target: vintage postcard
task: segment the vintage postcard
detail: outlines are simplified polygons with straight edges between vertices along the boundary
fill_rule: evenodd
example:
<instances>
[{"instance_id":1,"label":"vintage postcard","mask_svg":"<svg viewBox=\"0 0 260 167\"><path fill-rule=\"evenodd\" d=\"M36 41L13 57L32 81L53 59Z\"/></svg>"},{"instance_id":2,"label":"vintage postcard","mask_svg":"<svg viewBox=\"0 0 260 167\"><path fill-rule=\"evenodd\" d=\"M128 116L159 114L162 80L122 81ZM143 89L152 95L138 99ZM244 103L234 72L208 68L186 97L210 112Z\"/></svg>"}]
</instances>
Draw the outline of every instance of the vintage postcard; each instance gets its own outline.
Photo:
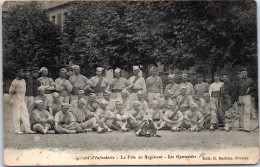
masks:
<instances>
[{"instance_id":1,"label":"vintage postcard","mask_svg":"<svg viewBox=\"0 0 260 167\"><path fill-rule=\"evenodd\" d=\"M259 121L258 88L257 23L257 5L255 1L49 1L45 1L6 1L2 3L3 92L4 164L8 166L75 165L195 165L236 164L259 164Z\"/></svg>"}]
</instances>

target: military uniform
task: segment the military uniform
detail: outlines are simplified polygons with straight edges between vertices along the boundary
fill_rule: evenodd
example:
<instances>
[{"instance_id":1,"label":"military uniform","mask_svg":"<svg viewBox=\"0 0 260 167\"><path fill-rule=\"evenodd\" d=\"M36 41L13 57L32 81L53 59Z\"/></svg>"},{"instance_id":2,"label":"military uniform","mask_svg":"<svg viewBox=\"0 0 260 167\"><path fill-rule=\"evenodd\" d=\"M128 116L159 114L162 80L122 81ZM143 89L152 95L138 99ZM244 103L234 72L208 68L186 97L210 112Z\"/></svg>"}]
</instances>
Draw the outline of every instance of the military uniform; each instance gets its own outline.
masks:
<instances>
[{"instance_id":1,"label":"military uniform","mask_svg":"<svg viewBox=\"0 0 260 167\"><path fill-rule=\"evenodd\" d=\"M76 133L76 131L74 130L78 129L78 127L76 123L76 120L73 114L74 113L68 112L66 113L68 114L64 114L63 111L59 111L55 116L55 124L57 124L57 126L55 126L55 132L58 133L62 134L67 133ZM64 125L72 125L68 128L64 127Z\"/></svg>"},{"instance_id":2,"label":"military uniform","mask_svg":"<svg viewBox=\"0 0 260 167\"><path fill-rule=\"evenodd\" d=\"M32 77L30 76L27 78L25 78L26 86L25 100L25 104L26 103L29 115L31 115L32 109L33 111L34 97L34 86L33 82L34 82Z\"/></svg>"},{"instance_id":3,"label":"military uniform","mask_svg":"<svg viewBox=\"0 0 260 167\"><path fill-rule=\"evenodd\" d=\"M145 79L143 77L139 76L133 76L129 78L128 82L131 88L131 89L130 93L131 92L129 96L130 101L132 102L137 100L137 92L139 91L143 91L141 92L145 93L147 92ZM140 70L139 67L135 66L133 66L133 70Z\"/></svg>"},{"instance_id":4,"label":"military uniform","mask_svg":"<svg viewBox=\"0 0 260 167\"><path fill-rule=\"evenodd\" d=\"M78 90L86 90L88 87L90 83L88 79L83 75L79 74L74 74L69 77L69 80L72 86L73 87L71 92L70 101L72 101L76 99L77 97ZM75 69L79 69L79 66L75 65L71 68Z\"/></svg>"},{"instance_id":5,"label":"military uniform","mask_svg":"<svg viewBox=\"0 0 260 167\"><path fill-rule=\"evenodd\" d=\"M211 124L212 126L213 127L217 127L218 120L217 117L217 112L216 114L217 109L216 105L214 101L210 100L211 101L205 101L204 105L202 107L203 111L202 113L204 117L205 123L205 128L210 128Z\"/></svg>"},{"instance_id":6,"label":"military uniform","mask_svg":"<svg viewBox=\"0 0 260 167\"><path fill-rule=\"evenodd\" d=\"M120 98L121 98L121 91L129 85L128 81L127 80L127 79L121 77L117 78L115 77L111 82L110 88L111 88L112 93L112 97L113 99ZM120 73L121 71L122 70L117 68L114 72L116 73Z\"/></svg>"},{"instance_id":7,"label":"military uniform","mask_svg":"<svg viewBox=\"0 0 260 167\"><path fill-rule=\"evenodd\" d=\"M163 88L162 79L158 76L149 76L146 80L147 93L148 103L150 107L151 105L153 100L159 100L159 99L163 92ZM153 73L157 73L158 71L156 67L153 67L149 70Z\"/></svg>"},{"instance_id":8,"label":"military uniform","mask_svg":"<svg viewBox=\"0 0 260 167\"><path fill-rule=\"evenodd\" d=\"M71 92L73 88L71 84L67 79L59 77L59 79L58 77L55 81L55 90L59 93L61 101L67 103L69 103L70 93Z\"/></svg>"},{"instance_id":9,"label":"military uniform","mask_svg":"<svg viewBox=\"0 0 260 167\"><path fill-rule=\"evenodd\" d=\"M21 127L20 120L22 120L22 126L26 133L31 131L30 127L29 116L26 104L25 103L25 99L24 101L26 90L26 84L24 79L20 79L16 78L16 79L12 81L9 91L9 93L11 97L11 102L13 117L13 124L15 133L19 133L18 134L22 133L21 131Z\"/></svg>"},{"instance_id":10,"label":"military uniform","mask_svg":"<svg viewBox=\"0 0 260 167\"><path fill-rule=\"evenodd\" d=\"M237 101L241 104L238 104L239 114L239 127L245 129L243 130L249 131L250 119L251 101L251 96L247 90L250 89L255 88L255 84L253 80L249 78L245 77L247 78L242 78L239 83L238 81L237 90L237 95L236 97Z\"/></svg>"},{"instance_id":11,"label":"military uniform","mask_svg":"<svg viewBox=\"0 0 260 167\"><path fill-rule=\"evenodd\" d=\"M204 118L200 111L199 112L199 108L196 108L195 111L191 111L191 110L184 115L184 119L182 125L185 128L190 128L191 131L196 131L200 130L203 126L204 122Z\"/></svg>"},{"instance_id":12,"label":"military uniform","mask_svg":"<svg viewBox=\"0 0 260 167\"><path fill-rule=\"evenodd\" d=\"M37 132L44 133L44 129L47 129L48 130L52 128L54 124L54 118L48 111L44 110L41 111L37 109L34 109L32 112L31 121L31 125L33 130ZM45 122L41 122L41 119L45 119L47 121Z\"/></svg>"}]
</instances>

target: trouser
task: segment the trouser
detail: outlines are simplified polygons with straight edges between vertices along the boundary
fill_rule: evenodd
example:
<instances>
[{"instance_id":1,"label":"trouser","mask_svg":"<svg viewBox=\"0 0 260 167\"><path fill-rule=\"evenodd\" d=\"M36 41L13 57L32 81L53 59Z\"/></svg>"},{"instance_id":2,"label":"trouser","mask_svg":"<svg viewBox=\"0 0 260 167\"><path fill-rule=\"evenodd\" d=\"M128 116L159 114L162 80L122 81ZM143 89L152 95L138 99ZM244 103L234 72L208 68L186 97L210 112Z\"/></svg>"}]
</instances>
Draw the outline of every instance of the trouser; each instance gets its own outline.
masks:
<instances>
[{"instance_id":1,"label":"trouser","mask_svg":"<svg viewBox=\"0 0 260 167\"><path fill-rule=\"evenodd\" d=\"M203 120L201 123L196 124L191 122L192 121L184 120L182 123L182 127L189 129L187 128L189 128L193 131L197 129L195 128L200 128L200 130L203 126L204 122Z\"/></svg>"},{"instance_id":2,"label":"trouser","mask_svg":"<svg viewBox=\"0 0 260 167\"><path fill-rule=\"evenodd\" d=\"M13 122L13 124L15 133L21 132L21 128L26 132L27 132L31 131L30 126L29 116L26 104L25 105L24 99L22 96L20 99L12 103ZM22 122L22 128L21 125L21 120Z\"/></svg>"},{"instance_id":3,"label":"trouser","mask_svg":"<svg viewBox=\"0 0 260 167\"><path fill-rule=\"evenodd\" d=\"M220 105L219 100L219 98L211 98L214 102L216 105L217 109L216 113L217 113L218 120L219 122L217 123L225 124L225 119L224 112L220 106L219 103Z\"/></svg>"},{"instance_id":4,"label":"trouser","mask_svg":"<svg viewBox=\"0 0 260 167\"><path fill-rule=\"evenodd\" d=\"M237 112L233 109L235 108L231 108L227 111L225 111L225 126L229 127L233 127L233 125L236 119L236 116Z\"/></svg>"},{"instance_id":5,"label":"trouser","mask_svg":"<svg viewBox=\"0 0 260 167\"><path fill-rule=\"evenodd\" d=\"M159 100L160 96L160 93L158 93L148 92L148 96L147 94L148 98L148 103L150 108L151 107L153 100Z\"/></svg>"},{"instance_id":6,"label":"trouser","mask_svg":"<svg viewBox=\"0 0 260 167\"><path fill-rule=\"evenodd\" d=\"M97 99L102 99L103 97L103 92L99 92L97 93L94 94L97 96Z\"/></svg>"},{"instance_id":7,"label":"trouser","mask_svg":"<svg viewBox=\"0 0 260 167\"><path fill-rule=\"evenodd\" d=\"M69 103L70 97L71 96L60 96L60 98L61 102L65 103Z\"/></svg>"},{"instance_id":8,"label":"trouser","mask_svg":"<svg viewBox=\"0 0 260 167\"><path fill-rule=\"evenodd\" d=\"M242 105L238 106L239 110L239 126L240 128L244 128L245 130L249 130L250 122L250 118L251 102L251 95L247 95L243 96L239 96L239 101L241 104Z\"/></svg>"},{"instance_id":9,"label":"trouser","mask_svg":"<svg viewBox=\"0 0 260 167\"><path fill-rule=\"evenodd\" d=\"M96 118L93 117L88 120L84 122L78 123L78 126L82 128L82 129L93 128L97 128L96 123L97 125L97 121Z\"/></svg>"},{"instance_id":10,"label":"trouser","mask_svg":"<svg viewBox=\"0 0 260 167\"><path fill-rule=\"evenodd\" d=\"M112 123L112 124L111 128L116 130L119 129L126 128L127 122L127 118L129 118L125 115L122 115L122 116L118 114L117 113L116 117Z\"/></svg>"},{"instance_id":11,"label":"trouser","mask_svg":"<svg viewBox=\"0 0 260 167\"><path fill-rule=\"evenodd\" d=\"M172 130L176 130L181 126L183 121L181 121L177 123L166 123L166 127ZM163 123L162 122L162 124L163 124Z\"/></svg>"},{"instance_id":12,"label":"trouser","mask_svg":"<svg viewBox=\"0 0 260 167\"><path fill-rule=\"evenodd\" d=\"M129 96L129 101L130 99L131 103L134 101L138 101L137 94L138 93L131 93Z\"/></svg>"},{"instance_id":13,"label":"trouser","mask_svg":"<svg viewBox=\"0 0 260 167\"><path fill-rule=\"evenodd\" d=\"M31 116L32 110L33 110L34 102L34 97L32 96L25 96L24 100L26 104L29 116Z\"/></svg>"},{"instance_id":14,"label":"trouser","mask_svg":"<svg viewBox=\"0 0 260 167\"><path fill-rule=\"evenodd\" d=\"M77 124L73 124L75 125L69 128L65 128L60 125L58 125L58 127L54 129L56 133L63 134L69 133L73 130L74 130L78 129L78 125Z\"/></svg>"},{"instance_id":15,"label":"trouser","mask_svg":"<svg viewBox=\"0 0 260 167\"><path fill-rule=\"evenodd\" d=\"M43 133L44 128L45 129L49 129L47 130L51 129L51 125L47 123L43 124L39 123L37 123L33 125L32 128L35 132L38 132Z\"/></svg>"},{"instance_id":16,"label":"trouser","mask_svg":"<svg viewBox=\"0 0 260 167\"><path fill-rule=\"evenodd\" d=\"M112 99L115 99L120 98L121 100L122 95L121 97L121 92L112 92L112 96L111 94Z\"/></svg>"},{"instance_id":17,"label":"trouser","mask_svg":"<svg viewBox=\"0 0 260 167\"><path fill-rule=\"evenodd\" d=\"M78 99L78 96L76 95L72 95L71 93L70 98L70 102L72 102L74 100Z\"/></svg>"},{"instance_id":18,"label":"trouser","mask_svg":"<svg viewBox=\"0 0 260 167\"><path fill-rule=\"evenodd\" d=\"M251 117L253 118L256 118L256 112L255 101L255 97L252 97L251 95L251 111L250 109L251 113Z\"/></svg>"},{"instance_id":19,"label":"trouser","mask_svg":"<svg viewBox=\"0 0 260 167\"><path fill-rule=\"evenodd\" d=\"M210 113L204 116L205 124L205 128L207 128L207 130L210 126L211 125L217 126L218 121L217 116L218 115L214 112Z\"/></svg>"}]
</instances>

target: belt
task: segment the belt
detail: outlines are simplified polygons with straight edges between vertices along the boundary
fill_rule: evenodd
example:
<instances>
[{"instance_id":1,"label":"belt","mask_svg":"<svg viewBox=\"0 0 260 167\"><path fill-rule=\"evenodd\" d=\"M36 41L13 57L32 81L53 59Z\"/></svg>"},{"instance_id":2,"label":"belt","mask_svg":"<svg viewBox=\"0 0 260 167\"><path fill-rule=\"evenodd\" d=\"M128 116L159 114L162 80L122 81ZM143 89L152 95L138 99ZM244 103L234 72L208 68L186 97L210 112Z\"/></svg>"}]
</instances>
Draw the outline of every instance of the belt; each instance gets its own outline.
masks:
<instances>
[{"instance_id":1,"label":"belt","mask_svg":"<svg viewBox=\"0 0 260 167\"><path fill-rule=\"evenodd\" d=\"M143 89L132 89L132 93L136 93L141 90Z\"/></svg>"},{"instance_id":2,"label":"belt","mask_svg":"<svg viewBox=\"0 0 260 167\"><path fill-rule=\"evenodd\" d=\"M182 112L187 110L189 108L187 107L181 107L178 109Z\"/></svg>"},{"instance_id":3,"label":"belt","mask_svg":"<svg viewBox=\"0 0 260 167\"><path fill-rule=\"evenodd\" d=\"M121 93L121 90L117 89L116 90L112 90L112 93Z\"/></svg>"},{"instance_id":4,"label":"belt","mask_svg":"<svg viewBox=\"0 0 260 167\"><path fill-rule=\"evenodd\" d=\"M219 98L220 94L220 91L213 91L211 97L215 98Z\"/></svg>"}]
</instances>

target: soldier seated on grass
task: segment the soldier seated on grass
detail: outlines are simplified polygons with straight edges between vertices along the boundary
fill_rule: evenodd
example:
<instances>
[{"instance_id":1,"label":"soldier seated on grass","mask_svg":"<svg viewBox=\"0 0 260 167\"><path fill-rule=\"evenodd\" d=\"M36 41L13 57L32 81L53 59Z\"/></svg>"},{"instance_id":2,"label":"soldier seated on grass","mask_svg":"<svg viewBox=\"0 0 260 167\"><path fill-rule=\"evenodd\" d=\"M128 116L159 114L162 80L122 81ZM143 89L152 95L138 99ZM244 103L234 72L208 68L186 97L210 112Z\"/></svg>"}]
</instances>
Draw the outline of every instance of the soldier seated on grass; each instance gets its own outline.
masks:
<instances>
[{"instance_id":1,"label":"soldier seated on grass","mask_svg":"<svg viewBox=\"0 0 260 167\"><path fill-rule=\"evenodd\" d=\"M57 113L55 116L55 124L54 129L56 133L63 134L74 134L76 133L76 129L78 129L78 128L75 117L73 115L70 111L69 113L69 104L67 103L62 103L62 110L58 112Z\"/></svg>"},{"instance_id":2,"label":"soldier seated on grass","mask_svg":"<svg viewBox=\"0 0 260 167\"><path fill-rule=\"evenodd\" d=\"M111 116L111 112L108 108L108 106L109 102L105 100L102 100L100 106L102 107L98 109L97 109L95 113L95 114L97 117L98 118L97 121L98 126L97 131L99 133L109 132L113 131L111 129L111 125L113 121L113 117Z\"/></svg>"},{"instance_id":3,"label":"soldier seated on grass","mask_svg":"<svg viewBox=\"0 0 260 167\"><path fill-rule=\"evenodd\" d=\"M76 121L76 125L78 126L76 130L77 133L82 133L92 131L92 129L96 129L98 127L97 122L97 116L93 113L89 111L85 108L86 102L83 98L79 100L76 108L73 108L71 111L74 116Z\"/></svg>"},{"instance_id":4,"label":"soldier seated on grass","mask_svg":"<svg viewBox=\"0 0 260 167\"><path fill-rule=\"evenodd\" d=\"M195 103L191 103L190 107L190 111L188 112L183 116L184 120L183 119L182 127L187 128L189 128L189 131L200 131L203 127L204 122L204 118L200 111L199 112L199 108L197 104Z\"/></svg>"},{"instance_id":5,"label":"soldier seated on grass","mask_svg":"<svg viewBox=\"0 0 260 167\"><path fill-rule=\"evenodd\" d=\"M174 132L175 131L179 131L180 129L180 127L183 121L183 116L182 112L178 109L175 102L174 101L170 101L169 103L169 107L170 109L166 111L165 115L164 113L163 119L164 121L162 122L160 127L157 128L160 129L167 127L166 128L166 129L170 129Z\"/></svg>"},{"instance_id":6,"label":"soldier seated on grass","mask_svg":"<svg viewBox=\"0 0 260 167\"><path fill-rule=\"evenodd\" d=\"M133 109L127 112L127 117L128 127L129 125L130 129L134 129L139 126L140 123L145 119L146 115L146 113L140 108L141 104L139 101L133 101Z\"/></svg>"},{"instance_id":7,"label":"soldier seated on grass","mask_svg":"<svg viewBox=\"0 0 260 167\"><path fill-rule=\"evenodd\" d=\"M44 109L44 105L42 100L37 100L33 103L35 103L36 107L37 108L32 111L31 119L31 123L32 129L36 132L44 134L51 133L55 132L49 131L53 126L54 124L54 118L48 111Z\"/></svg>"}]
</instances>

